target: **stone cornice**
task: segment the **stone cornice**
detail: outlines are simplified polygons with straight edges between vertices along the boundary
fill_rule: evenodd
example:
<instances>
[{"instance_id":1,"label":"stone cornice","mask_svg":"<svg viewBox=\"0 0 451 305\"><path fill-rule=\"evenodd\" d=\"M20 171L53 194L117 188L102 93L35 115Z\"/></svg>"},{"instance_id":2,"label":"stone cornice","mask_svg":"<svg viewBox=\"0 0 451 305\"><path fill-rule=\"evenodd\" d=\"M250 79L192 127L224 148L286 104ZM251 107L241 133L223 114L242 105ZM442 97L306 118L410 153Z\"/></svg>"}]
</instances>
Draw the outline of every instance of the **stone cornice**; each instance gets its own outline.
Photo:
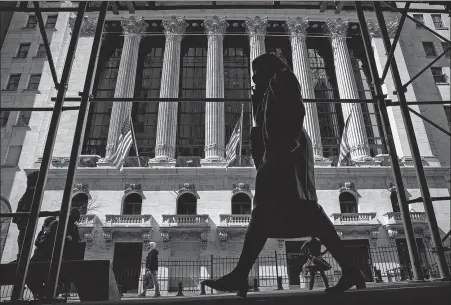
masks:
<instances>
[{"instance_id":1,"label":"stone cornice","mask_svg":"<svg viewBox=\"0 0 451 305\"><path fill-rule=\"evenodd\" d=\"M226 22L226 17L222 17L215 16L211 17L205 17L204 21L202 24L204 27L207 34L212 35L220 35L224 34L228 25L227 20Z\"/></svg>"}]
</instances>

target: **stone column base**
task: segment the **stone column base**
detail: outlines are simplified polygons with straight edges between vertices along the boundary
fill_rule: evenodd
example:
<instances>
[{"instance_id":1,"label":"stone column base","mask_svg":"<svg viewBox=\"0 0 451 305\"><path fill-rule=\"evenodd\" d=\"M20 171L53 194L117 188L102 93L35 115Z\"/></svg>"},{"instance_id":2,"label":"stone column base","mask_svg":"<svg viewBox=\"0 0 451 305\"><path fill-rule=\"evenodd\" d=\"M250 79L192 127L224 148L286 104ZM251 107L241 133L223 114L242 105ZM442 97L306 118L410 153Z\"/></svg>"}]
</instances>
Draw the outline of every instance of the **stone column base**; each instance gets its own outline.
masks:
<instances>
[{"instance_id":1,"label":"stone column base","mask_svg":"<svg viewBox=\"0 0 451 305\"><path fill-rule=\"evenodd\" d=\"M227 163L224 158L216 157L209 157L211 158L206 158L201 160L201 167L224 167L228 164Z\"/></svg>"},{"instance_id":2,"label":"stone column base","mask_svg":"<svg viewBox=\"0 0 451 305\"><path fill-rule=\"evenodd\" d=\"M176 163L176 159L169 157L155 157L157 158L150 159L148 162L147 166L150 167L175 167Z\"/></svg>"},{"instance_id":3,"label":"stone column base","mask_svg":"<svg viewBox=\"0 0 451 305\"><path fill-rule=\"evenodd\" d=\"M315 156L314 159L314 166L325 167L331 167L332 161L330 159L320 156Z\"/></svg>"}]
</instances>

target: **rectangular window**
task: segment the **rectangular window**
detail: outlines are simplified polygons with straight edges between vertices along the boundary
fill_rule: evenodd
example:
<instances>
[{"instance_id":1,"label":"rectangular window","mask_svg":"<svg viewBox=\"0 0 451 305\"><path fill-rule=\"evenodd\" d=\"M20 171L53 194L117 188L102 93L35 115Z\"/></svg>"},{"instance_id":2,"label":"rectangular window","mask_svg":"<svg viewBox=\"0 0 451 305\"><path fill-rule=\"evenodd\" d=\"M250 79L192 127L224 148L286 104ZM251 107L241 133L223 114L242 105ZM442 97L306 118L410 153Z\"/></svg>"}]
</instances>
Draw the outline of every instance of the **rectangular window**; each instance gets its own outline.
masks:
<instances>
[{"instance_id":1,"label":"rectangular window","mask_svg":"<svg viewBox=\"0 0 451 305\"><path fill-rule=\"evenodd\" d=\"M424 24L424 19L423 14L413 14L413 17L414 19L422 24ZM422 27L421 26L417 24L416 26L418 27Z\"/></svg>"},{"instance_id":2,"label":"rectangular window","mask_svg":"<svg viewBox=\"0 0 451 305\"><path fill-rule=\"evenodd\" d=\"M18 51L16 55L17 58L26 58L28 54L30 47L31 44L29 43L22 43L24 44L20 44Z\"/></svg>"},{"instance_id":3,"label":"rectangular window","mask_svg":"<svg viewBox=\"0 0 451 305\"><path fill-rule=\"evenodd\" d=\"M449 127L451 130L451 105L444 105L444 108L445 112L448 122Z\"/></svg>"},{"instance_id":4,"label":"rectangular window","mask_svg":"<svg viewBox=\"0 0 451 305\"><path fill-rule=\"evenodd\" d=\"M441 67L432 67L431 70L436 84L437 83L447 83L447 78L443 71Z\"/></svg>"},{"instance_id":5,"label":"rectangular window","mask_svg":"<svg viewBox=\"0 0 451 305\"><path fill-rule=\"evenodd\" d=\"M435 48L432 42L422 42L423 46L426 56L427 57L436 57L437 55L435 49Z\"/></svg>"},{"instance_id":6,"label":"rectangular window","mask_svg":"<svg viewBox=\"0 0 451 305\"><path fill-rule=\"evenodd\" d=\"M55 27L57 20L58 15L49 15L47 18L45 26L47 29L51 29L55 28Z\"/></svg>"},{"instance_id":7,"label":"rectangular window","mask_svg":"<svg viewBox=\"0 0 451 305\"><path fill-rule=\"evenodd\" d=\"M9 90L14 91L18 89L19 82L21 77L21 74L14 74L10 75L6 88L6 90Z\"/></svg>"},{"instance_id":8,"label":"rectangular window","mask_svg":"<svg viewBox=\"0 0 451 305\"><path fill-rule=\"evenodd\" d=\"M22 149L22 146L9 146L8 152L7 155L4 166L16 166L18 165Z\"/></svg>"},{"instance_id":9,"label":"rectangular window","mask_svg":"<svg viewBox=\"0 0 451 305\"><path fill-rule=\"evenodd\" d=\"M26 26L26 28L36 28L37 24L37 19L35 15L29 15L28 18Z\"/></svg>"},{"instance_id":10,"label":"rectangular window","mask_svg":"<svg viewBox=\"0 0 451 305\"><path fill-rule=\"evenodd\" d=\"M451 45L446 42L441 42L442 48L443 48L443 52L445 52L450 46ZM446 58L450 58L451 56L451 51L448 51L445 55Z\"/></svg>"},{"instance_id":11,"label":"rectangular window","mask_svg":"<svg viewBox=\"0 0 451 305\"><path fill-rule=\"evenodd\" d=\"M36 57L41 58L45 58L47 56L46 51L44 44L40 44L38 48L38 50L36 56Z\"/></svg>"},{"instance_id":12,"label":"rectangular window","mask_svg":"<svg viewBox=\"0 0 451 305\"><path fill-rule=\"evenodd\" d=\"M27 90L38 90L39 85L41 77L41 74L32 74L30 77L29 82L27 88Z\"/></svg>"},{"instance_id":13,"label":"rectangular window","mask_svg":"<svg viewBox=\"0 0 451 305\"><path fill-rule=\"evenodd\" d=\"M443 21L441 15L439 14L433 14L431 15L435 28L438 29L443 29L444 27Z\"/></svg>"},{"instance_id":14,"label":"rectangular window","mask_svg":"<svg viewBox=\"0 0 451 305\"><path fill-rule=\"evenodd\" d=\"M20 114L19 119L18 117L17 125L22 126L28 126L29 124L30 119L31 115L31 111L21 111Z\"/></svg>"},{"instance_id":15,"label":"rectangular window","mask_svg":"<svg viewBox=\"0 0 451 305\"><path fill-rule=\"evenodd\" d=\"M0 127L5 127L7 123L9 116L10 112L8 111L0 111Z\"/></svg>"}]
</instances>

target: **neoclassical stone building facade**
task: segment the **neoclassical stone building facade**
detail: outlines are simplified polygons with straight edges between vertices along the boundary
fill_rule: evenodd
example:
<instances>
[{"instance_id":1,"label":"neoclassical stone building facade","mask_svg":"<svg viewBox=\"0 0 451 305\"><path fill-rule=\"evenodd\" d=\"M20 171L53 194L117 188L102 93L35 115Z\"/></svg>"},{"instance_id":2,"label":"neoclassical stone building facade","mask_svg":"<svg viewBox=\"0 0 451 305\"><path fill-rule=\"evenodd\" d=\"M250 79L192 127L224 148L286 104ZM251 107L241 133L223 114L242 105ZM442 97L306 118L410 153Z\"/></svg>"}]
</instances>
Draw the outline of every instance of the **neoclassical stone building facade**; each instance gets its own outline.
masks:
<instances>
[{"instance_id":1,"label":"neoclassical stone building facade","mask_svg":"<svg viewBox=\"0 0 451 305\"><path fill-rule=\"evenodd\" d=\"M137 14L108 15L94 83L93 96L105 98L180 98L182 102L150 102L132 103L92 102L71 204L81 206L84 215L80 224L81 236L86 243L85 259L111 259L119 267L121 255L138 260L145 258L150 241L157 242L161 259L190 260L238 256L251 212L256 170L249 161L250 106L244 104L243 162L225 169L225 147L241 112L241 99L247 99L252 85L250 62L265 51L278 55L293 69L306 99L371 99L371 89L355 11L342 11L339 16L329 11L240 9L192 11L181 7L179 11L141 11ZM376 106L357 103L306 103L305 127L314 144L316 180L319 200L348 246L360 247L366 261L370 252L383 247L392 247L400 253L405 250L402 223ZM25 174L39 169L50 115L36 112L31 115L27 128L21 128L11 117L2 131L2 163L11 146L21 146L20 158L15 166L2 166L2 195L9 200L14 210L25 186ZM39 31L21 33L29 15L16 12L2 50L2 88L6 88L7 74L42 74L37 92L21 91L22 78L17 92L2 91L2 106L14 105L50 107L56 92L53 88L48 64L35 58L9 63L18 44L27 40L39 45ZM431 193L433 197L449 196L449 139L418 118L412 117ZM42 207L43 211L57 209L61 201L78 111L67 111L62 114ZM437 39L416 29L415 24L406 23L395 55L404 83L421 69L417 62L428 62L421 43L432 42L439 54L442 46ZM83 86L97 18L94 12L85 17L66 96L76 97ZM398 155L401 159L403 177L410 199L420 196L407 138L399 108L391 107L389 116ZM433 74L427 73L409 86L406 94L409 101L432 100L449 100L449 84L437 82ZM75 16L59 12L54 32L50 33L52 55L60 76ZM141 167L138 163L134 146L122 172L113 167L109 159L116 151L117 139L131 115L135 131ZM349 139L353 164L336 168L339 144L344 120L354 107L357 114L350 122ZM411 204L411 215L418 242L424 248L430 247L430 237L422 204ZM376 19L371 12L366 12L380 74L387 59ZM302 241L269 240L262 255L292 253ZM440 230L444 234L450 230L450 201L437 201L434 205ZM442 105L411 106L447 129L448 123ZM5 263L15 258L17 229L11 224L2 258ZM390 72L383 86L388 98L397 100ZM398 23L396 14L386 13L389 34L394 35ZM449 56L438 61L436 66L449 76ZM238 102L195 102L203 98L224 98ZM398 267L406 258L401 255L389 261ZM195 278L208 277L208 272L199 267ZM373 265L382 267L383 259L371 257ZM443 14L444 23L449 25L449 17ZM174 272L166 268L167 278ZM282 264L286 273L288 262ZM18 42L15 36L23 33ZM264 266L255 267L262 272Z\"/></svg>"}]
</instances>

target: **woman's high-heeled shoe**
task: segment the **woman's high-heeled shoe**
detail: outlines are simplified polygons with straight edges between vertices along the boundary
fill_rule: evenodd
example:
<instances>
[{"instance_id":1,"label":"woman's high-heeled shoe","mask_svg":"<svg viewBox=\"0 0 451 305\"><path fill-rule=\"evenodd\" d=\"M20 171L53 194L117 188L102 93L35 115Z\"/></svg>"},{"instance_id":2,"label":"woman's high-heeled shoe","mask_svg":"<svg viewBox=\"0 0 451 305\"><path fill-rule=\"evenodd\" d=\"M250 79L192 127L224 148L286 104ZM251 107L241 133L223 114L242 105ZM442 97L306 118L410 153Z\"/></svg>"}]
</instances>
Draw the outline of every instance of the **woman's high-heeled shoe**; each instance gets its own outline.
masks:
<instances>
[{"instance_id":1,"label":"woman's high-heeled shoe","mask_svg":"<svg viewBox=\"0 0 451 305\"><path fill-rule=\"evenodd\" d=\"M229 292L233 292L238 291L237 295L241 297L246 298L249 287L248 282L246 278L237 278L230 274L228 274L216 280L205 280L201 282L201 285L204 285L216 290L221 291Z\"/></svg>"},{"instance_id":2,"label":"woman's high-heeled shoe","mask_svg":"<svg viewBox=\"0 0 451 305\"><path fill-rule=\"evenodd\" d=\"M328 288L324 291L332 293L335 292L343 292L348 290L354 286L358 289L362 289L366 288L366 284L365 279L361 271L357 270L352 270L354 271L343 271L343 274L336 285L330 288Z\"/></svg>"}]
</instances>

